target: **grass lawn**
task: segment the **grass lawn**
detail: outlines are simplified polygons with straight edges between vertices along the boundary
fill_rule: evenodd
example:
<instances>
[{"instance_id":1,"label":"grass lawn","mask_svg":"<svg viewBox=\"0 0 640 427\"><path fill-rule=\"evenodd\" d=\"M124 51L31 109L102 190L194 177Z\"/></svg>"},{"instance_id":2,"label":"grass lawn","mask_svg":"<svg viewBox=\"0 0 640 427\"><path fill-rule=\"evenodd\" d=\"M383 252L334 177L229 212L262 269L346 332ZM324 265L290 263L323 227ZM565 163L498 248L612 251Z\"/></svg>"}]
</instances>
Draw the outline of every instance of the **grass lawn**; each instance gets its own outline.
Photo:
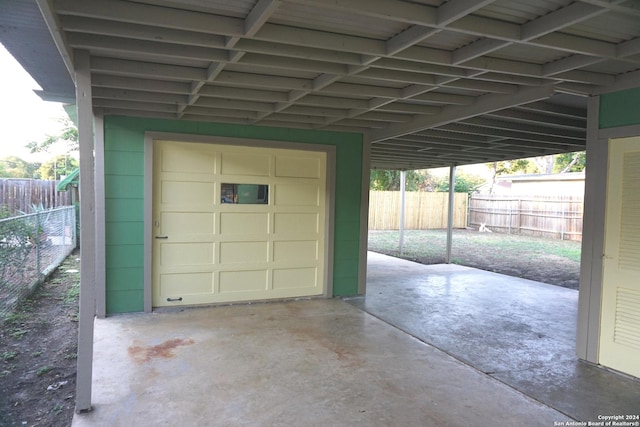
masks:
<instances>
[{"instance_id":1,"label":"grass lawn","mask_svg":"<svg viewBox=\"0 0 640 427\"><path fill-rule=\"evenodd\" d=\"M525 236L494 233L482 233L472 230L459 229L453 231L452 262L454 263L576 289L578 285L581 247L579 242ZM368 244L369 250L428 264L444 263L446 248L446 230L405 230L403 253L399 254L399 231L369 231Z\"/></svg>"}]
</instances>

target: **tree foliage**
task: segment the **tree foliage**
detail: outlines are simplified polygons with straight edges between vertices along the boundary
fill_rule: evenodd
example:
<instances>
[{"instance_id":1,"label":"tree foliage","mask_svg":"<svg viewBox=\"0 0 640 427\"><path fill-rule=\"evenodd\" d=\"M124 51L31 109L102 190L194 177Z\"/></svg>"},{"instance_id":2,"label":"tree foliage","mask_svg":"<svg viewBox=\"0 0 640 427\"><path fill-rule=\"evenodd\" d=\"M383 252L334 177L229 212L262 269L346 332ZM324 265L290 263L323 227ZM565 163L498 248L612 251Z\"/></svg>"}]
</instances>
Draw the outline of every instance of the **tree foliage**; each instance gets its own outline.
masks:
<instances>
[{"instance_id":1,"label":"tree foliage","mask_svg":"<svg viewBox=\"0 0 640 427\"><path fill-rule=\"evenodd\" d=\"M41 164L36 164L33 172L25 177L34 178L38 178L48 180L57 180L61 177L69 174L78 167L78 162L72 153L79 151L78 133L77 128L73 122L67 117L57 119L62 125L62 130L58 134L52 135L46 135L46 138L40 142L32 141L25 146L33 153L57 153L64 152Z\"/></svg>"},{"instance_id":2,"label":"tree foliage","mask_svg":"<svg viewBox=\"0 0 640 427\"><path fill-rule=\"evenodd\" d=\"M586 165L586 151L579 151L581 152L566 153L560 154L555 157L554 172L555 173L580 172L584 170Z\"/></svg>"},{"instance_id":3,"label":"tree foliage","mask_svg":"<svg viewBox=\"0 0 640 427\"><path fill-rule=\"evenodd\" d=\"M497 176L517 174L517 173L530 174L536 173L543 174L577 172L584 171L586 163L586 151L540 156L531 158L494 162L486 164L492 173L490 193L492 193L496 180Z\"/></svg>"},{"instance_id":4,"label":"tree foliage","mask_svg":"<svg viewBox=\"0 0 640 427\"><path fill-rule=\"evenodd\" d=\"M0 178L36 178L38 169L40 167L40 163L34 163L26 161L25 160L15 156L8 156L0 160Z\"/></svg>"},{"instance_id":5,"label":"tree foliage","mask_svg":"<svg viewBox=\"0 0 640 427\"><path fill-rule=\"evenodd\" d=\"M400 177L401 171L397 170L370 170L370 189L377 191L400 191ZM408 170L406 172L405 191L418 191L425 186L429 179L429 174L425 171Z\"/></svg>"},{"instance_id":6,"label":"tree foliage","mask_svg":"<svg viewBox=\"0 0 640 427\"><path fill-rule=\"evenodd\" d=\"M454 190L456 192L467 193L469 194L477 192L480 187L485 184L485 180L481 177L474 175L467 174L462 172L458 172L455 179ZM434 191L449 192L449 177L444 177L439 180Z\"/></svg>"},{"instance_id":7,"label":"tree foliage","mask_svg":"<svg viewBox=\"0 0 640 427\"><path fill-rule=\"evenodd\" d=\"M42 164L38 171L40 179L49 180L55 180L62 179L59 177L68 175L80 166L76 159L67 155L58 155Z\"/></svg>"},{"instance_id":8,"label":"tree foliage","mask_svg":"<svg viewBox=\"0 0 640 427\"><path fill-rule=\"evenodd\" d=\"M445 192L449 191L449 180L447 176L441 177L432 175L428 170L412 170L406 172L406 191L419 191L436 192L441 191ZM370 176L370 189L376 191L400 191L400 171L394 170L372 170ZM470 193L477 191L478 188L485 183L483 177L458 172L456 175L455 191Z\"/></svg>"},{"instance_id":9,"label":"tree foliage","mask_svg":"<svg viewBox=\"0 0 640 427\"><path fill-rule=\"evenodd\" d=\"M63 125L62 131L56 135L47 135L44 141L39 142L33 141L27 144L26 146L30 151L31 153L48 152L54 145L64 145L66 153L76 152L79 150L78 133L77 127L75 125L70 119L65 117L57 120Z\"/></svg>"},{"instance_id":10,"label":"tree foliage","mask_svg":"<svg viewBox=\"0 0 640 427\"><path fill-rule=\"evenodd\" d=\"M565 153L554 155L540 156L531 158L487 163L487 166L491 169L495 176L508 175L520 173L530 174L535 173L544 174L574 172L579 172L585 169L586 161L586 151L579 151L581 152Z\"/></svg>"},{"instance_id":11,"label":"tree foliage","mask_svg":"<svg viewBox=\"0 0 640 427\"><path fill-rule=\"evenodd\" d=\"M487 166L492 172L494 176L509 175L519 173L534 173L536 169L535 165L528 159L516 159L518 160L500 161L489 163L487 163Z\"/></svg>"}]
</instances>

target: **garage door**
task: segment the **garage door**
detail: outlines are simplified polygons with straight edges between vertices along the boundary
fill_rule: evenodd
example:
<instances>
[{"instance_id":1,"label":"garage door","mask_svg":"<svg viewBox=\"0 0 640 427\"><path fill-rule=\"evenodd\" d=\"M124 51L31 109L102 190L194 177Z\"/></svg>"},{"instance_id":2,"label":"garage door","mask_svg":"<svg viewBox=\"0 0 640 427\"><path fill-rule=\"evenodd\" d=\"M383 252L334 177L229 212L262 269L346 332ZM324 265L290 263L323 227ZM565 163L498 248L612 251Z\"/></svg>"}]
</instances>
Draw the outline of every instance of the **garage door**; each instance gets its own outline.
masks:
<instances>
[{"instance_id":1,"label":"garage door","mask_svg":"<svg viewBox=\"0 0 640 427\"><path fill-rule=\"evenodd\" d=\"M168 141L154 141L153 208L152 302L155 307L273 299L321 295L325 293L324 263L326 187L326 153L318 152Z\"/></svg>"}]
</instances>

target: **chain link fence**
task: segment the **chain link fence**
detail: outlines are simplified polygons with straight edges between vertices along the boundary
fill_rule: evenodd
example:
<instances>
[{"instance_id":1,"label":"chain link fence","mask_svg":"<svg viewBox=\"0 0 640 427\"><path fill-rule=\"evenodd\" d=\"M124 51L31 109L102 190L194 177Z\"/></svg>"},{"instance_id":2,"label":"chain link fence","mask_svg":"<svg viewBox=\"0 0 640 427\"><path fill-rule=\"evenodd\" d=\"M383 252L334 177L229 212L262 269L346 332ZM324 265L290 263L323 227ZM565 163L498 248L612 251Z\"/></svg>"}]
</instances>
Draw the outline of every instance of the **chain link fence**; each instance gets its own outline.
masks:
<instances>
[{"instance_id":1,"label":"chain link fence","mask_svg":"<svg viewBox=\"0 0 640 427\"><path fill-rule=\"evenodd\" d=\"M74 206L68 206L15 217L0 219L0 323L6 318L21 301L32 293L39 283L59 266L76 246L76 215Z\"/></svg>"}]
</instances>

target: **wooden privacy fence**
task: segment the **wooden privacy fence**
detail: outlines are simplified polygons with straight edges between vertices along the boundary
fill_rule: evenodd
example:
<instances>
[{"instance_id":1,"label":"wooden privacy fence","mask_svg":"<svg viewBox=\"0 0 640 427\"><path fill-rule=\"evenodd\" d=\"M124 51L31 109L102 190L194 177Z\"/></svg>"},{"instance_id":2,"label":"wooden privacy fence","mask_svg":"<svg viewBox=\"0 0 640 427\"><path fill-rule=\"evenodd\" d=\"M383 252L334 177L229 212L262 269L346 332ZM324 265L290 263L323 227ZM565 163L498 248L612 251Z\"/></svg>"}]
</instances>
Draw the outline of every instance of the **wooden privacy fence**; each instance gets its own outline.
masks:
<instances>
[{"instance_id":1,"label":"wooden privacy fence","mask_svg":"<svg viewBox=\"0 0 640 427\"><path fill-rule=\"evenodd\" d=\"M447 228L448 206L448 192L405 192L405 229L438 229ZM399 229L400 221L400 191L371 191L369 209L369 230L390 230ZM465 228L467 224L467 203L468 197L467 193L456 193L454 199L454 228Z\"/></svg>"},{"instance_id":2,"label":"wooden privacy fence","mask_svg":"<svg viewBox=\"0 0 640 427\"><path fill-rule=\"evenodd\" d=\"M26 179L2 178L0 181L0 209L5 208L8 210L11 216L32 213L34 206L40 207L41 204L45 210L63 206L72 205L71 192L60 192L56 191L56 186L59 181L53 181Z\"/></svg>"},{"instance_id":3,"label":"wooden privacy fence","mask_svg":"<svg viewBox=\"0 0 640 427\"><path fill-rule=\"evenodd\" d=\"M527 196L526 197L489 195L472 195L469 207L469 225L478 227L483 223L489 230L505 233L547 237L568 240L581 241L582 237L583 209L583 197L569 196L550 197L546 196L535 197Z\"/></svg>"}]
</instances>

